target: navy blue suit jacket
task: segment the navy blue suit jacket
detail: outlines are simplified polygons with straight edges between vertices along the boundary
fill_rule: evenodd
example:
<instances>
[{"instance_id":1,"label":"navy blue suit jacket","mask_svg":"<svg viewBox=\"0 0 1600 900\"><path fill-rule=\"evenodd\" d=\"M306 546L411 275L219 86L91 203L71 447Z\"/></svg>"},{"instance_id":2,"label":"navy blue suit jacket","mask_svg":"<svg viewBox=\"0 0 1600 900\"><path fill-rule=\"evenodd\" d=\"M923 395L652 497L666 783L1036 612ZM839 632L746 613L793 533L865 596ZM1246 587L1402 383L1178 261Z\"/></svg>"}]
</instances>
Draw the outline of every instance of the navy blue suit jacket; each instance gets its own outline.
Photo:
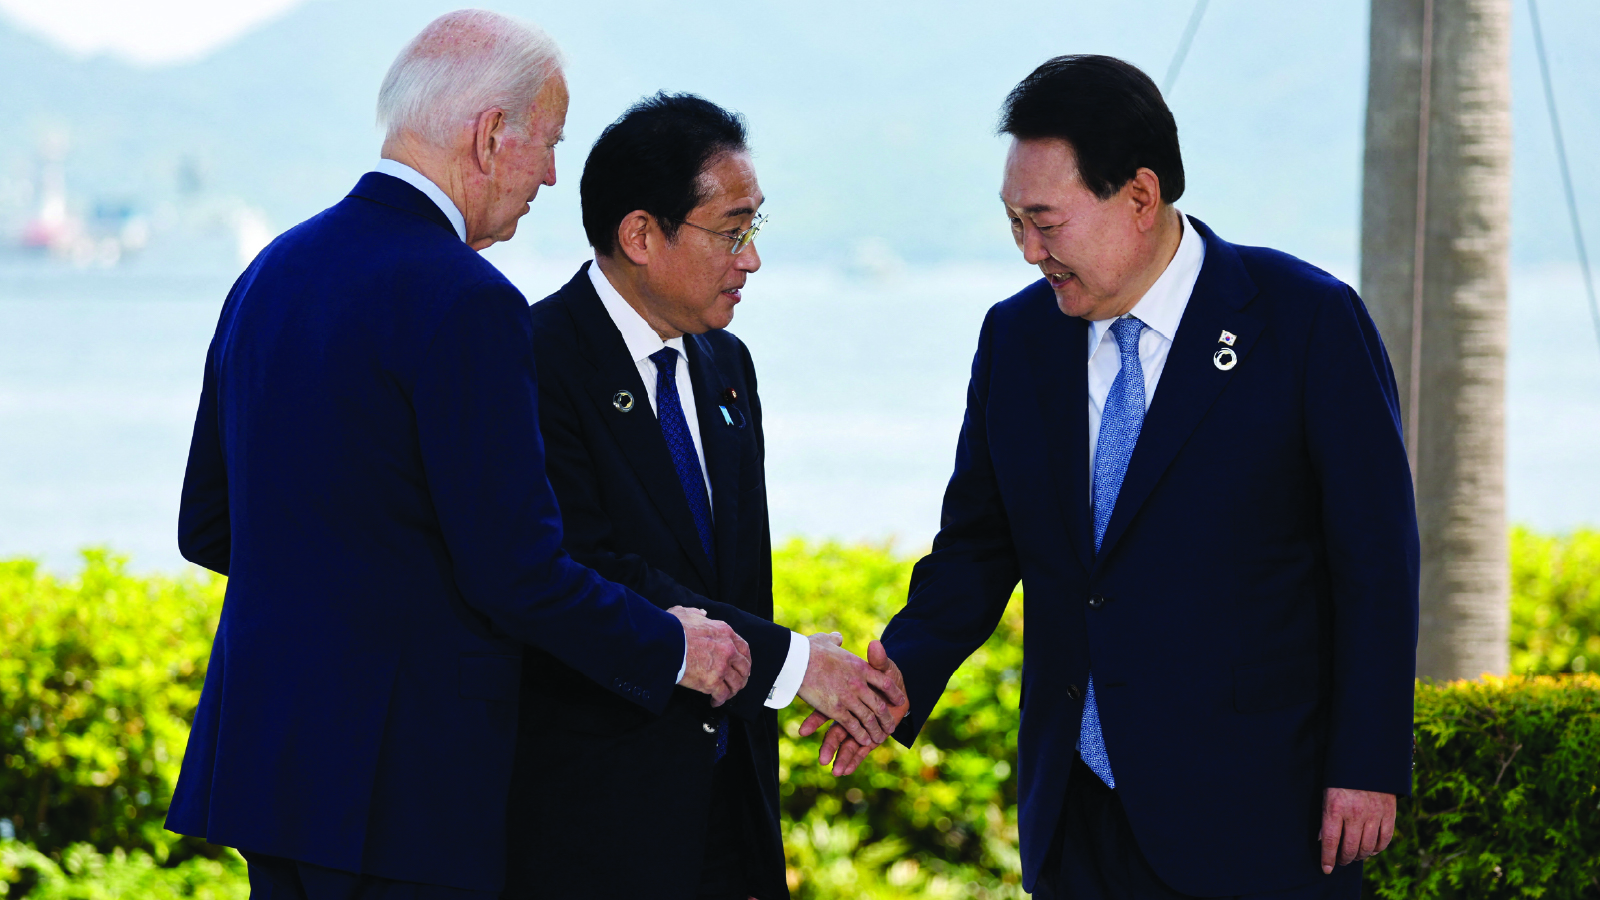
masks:
<instances>
[{"instance_id":1,"label":"navy blue suit jacket","mask_svg":"<svg viewBox=\"0 0 1600 900\"><path fill-rule=\"evenodd\" d=\"M676 619L566 557L556 500L544 473L527 302L499 272L461 241L429 198L396 178L366 174L345 200L284 234L258 256L229 293L211 346L183 491L178 541L186 558L230 577L225 603L167 827L220 844L393 879L492 891L504 880L505 812L516 733L522 645L539 646L619 696L658 712L672 696L685 645Z\"/></svg>"},{"instance_id":2,"label":"navy blue suit jacket","mask_svg":"<svg viewBox=\"0 0 1600 900\"><path fill-rule=\"evenodd\" d=\"M719 710L730 714L729 755L719 764L737 787L744 826L737 836L753 894L765 900L788 897L780 829L777 713L763 704L790 650L790 630L773 623L772 558L767 509L761 408L753 363L745 344L724 329L684 337L713 507L715 562L705 553L657 417L652 413L638 368L591 282L587 263L567 285L530 308L540 377L540 426L548 447L545 467L563 510L564 546L576 560L658 604L705 608L710 617L728 622L750 645L752 670L746 686ZM541 731L519 743L512 798L511 896L692 900L696 896L705 852L714 760L715 720L706 695L678 687L664 715L653 716L590 683L548 654L534 651L524 660L523 727ZM635 398L626 413L612 401L624 389Z\"/></svg>"},{"instance_id":3,"label":"navy blue suit jacket","mask_svg":"<svg viewBox=\"0 0 1600 900\"><path fill-rule=\"evenodd\" d=\"M913 708L895 737L909 744L929 715L953 670L991 634L1018 579L1025 585L1026 621L1019 759L1019 821L1025 885L1034 886L1057 824L1078 739L1083 691L1092 668L1107 750L1128 818L1148 862L1171 887L1192 895L1234 895L1285 889L1322 877L1316 842L1324 787L1409 793L1418 566L1414 505L1392 373L1376 329L1353 290L1320 270L1277 251L1228 244L1198 222L1206 257L1148 412L1099 553L1094 552L1089 502L1087 321L1062 314L1043 280L989 310L973 364L966 415L934 549L915 566L907 605L884 631L886 648L905 676ZM1225 372L1212 364L1222 330L1236 334L1237 365Z\"/></svg>"}]
</instances>

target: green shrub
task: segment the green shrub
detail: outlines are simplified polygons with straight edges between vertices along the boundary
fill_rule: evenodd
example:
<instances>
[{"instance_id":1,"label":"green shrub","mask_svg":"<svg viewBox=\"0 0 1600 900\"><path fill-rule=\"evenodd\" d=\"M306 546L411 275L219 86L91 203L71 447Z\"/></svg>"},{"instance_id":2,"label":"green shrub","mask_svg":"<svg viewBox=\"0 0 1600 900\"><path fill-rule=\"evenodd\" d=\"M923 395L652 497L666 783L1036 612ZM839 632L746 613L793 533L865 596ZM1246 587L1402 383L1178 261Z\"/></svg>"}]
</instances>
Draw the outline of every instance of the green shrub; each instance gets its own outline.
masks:
<instances>
[{"instance_id":1,"label":"green shrub","mask_svg":"<svg viewBox=\"0 0 1600 900\"><path fill-rule=\"evenodd\" d=\"M88 843L73 844L57 854L61 862L19 842L0 842L0 897L9 893L35 900L177 900L184 897L199 900L247 900L250 893L244 860L231 850L219 860L192 858L173 866L162 867L147 853L116 848L107 857Z\"/></svg>"},{"instance_id":2,"label":"green shrub","mask_svg":"<svg viewBox=\"0 0 1600 900\"><path fill-rule=\"evenodd\" d=\"M1367 887L1388 900L1600 897L1600 676L1590 675L1494 678L1417 687L1418 748L1414 797L1401 800L1393 845L1368 864Z\"/></svg>"},{"instance_id":3,"label":"green shrub","mask_svg":"<svg viewBox=\"0 0 1600 900\"><path fill-rule=\"evenodd\" d=\"M206 845L163 831L162 824L186 743L220 609L225 581L215 577L130 576L125 558L103 550L89 550L81 574L68 580L51 576L29 560L0 562L0 818L8 819L16 838L49 854L82 841L108 851L114 847L144 851L163 863L177 849L179 858L207 850Z\"/></svg>"},{"instance_id":4,"label":"green shrub","mask_svg":"<svg viewBox=\"0 0 1600 900\"><path fill-rule=\"evenodd\" d=\"M788 877L795 899L923 897L1021 898L1020 859L1017 844L1015 755L1019 714L1023 619L1019 593L1015 595L995 635L958 670L914 749L907 751L892 742L877 750L853 775L838 779L817 764L818 738L799 739L798 728L808 710L802 701L781 714L784 728L780 765ZM850 650L865 655L866 644L904 603L913 560L897 558L884 549L790 542L774 553L775 619L803 633L841 631Z\"/></svg>"},{"instance_id":5,"label":"green shrub","mask_svg":"<svg viewBox=\"0 0 1600 900\"><path fill-rule=\"evenodd\" d=\"M204 672L226 582L206 574L131 577L121 556L90 550L81 576L55 579L28 561L0 562L0 819L10 819L20 840L0 842L0 895L52 898L247 896L244 868L237 855L161 830ZM783 712L780 753L788 876L796 900L923 898L1022 898L1017 844L1015 759L1024 618L1018 593L993 637L957 672L914 749L881 747L854 775L838 780L816 762L817 738L798 739L804 703ZM1419 686L1417 796L1401 804L1395 844L1367 869L1367 893L1388 898L1542 897L1557 900L1600 895L1600 678L1592 675ZM1519 671L1577 670L1600 662L1594 648L1600 620L1600 536L1592 531L1549 539L1517 528L1513 536L1513 661ZM802 632L839 630L856 653L903 604L912 561L880 548L791 542L773 554L777 619Z\"/></svg>"},{"instance_id":6,"label":"green shrub","mask_svg":"<svg viewBox=\"0 0 1600 900\"><path fill-rule=\"evenodd\" d=\"M1523 527L1515 527L1511 535L1512 618L1511 623L1512 670L1523 675L1600 670L1600 532L1580 529L1565 537L1543 536Z\"/></svg>"}]
</instances>

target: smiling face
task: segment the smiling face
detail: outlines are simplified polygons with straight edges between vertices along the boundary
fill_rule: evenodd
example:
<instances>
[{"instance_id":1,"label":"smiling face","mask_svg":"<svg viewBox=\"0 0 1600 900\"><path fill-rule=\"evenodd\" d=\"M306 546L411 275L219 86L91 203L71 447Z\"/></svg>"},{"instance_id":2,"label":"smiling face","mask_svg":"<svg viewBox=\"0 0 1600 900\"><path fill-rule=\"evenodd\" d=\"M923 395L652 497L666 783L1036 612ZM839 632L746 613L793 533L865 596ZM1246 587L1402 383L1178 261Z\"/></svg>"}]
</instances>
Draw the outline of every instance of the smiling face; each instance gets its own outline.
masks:
<instances>
[{"instance_id":1,"label":"smiling face","mask_svg":"<svg viewBox=\"0 0 1600 900\"><path fill-rule=\"evenodd\" d=\"M1014 139L1007 157L1001 195L1017 245L1030 265L1037 265L1048 279L1062 313L1091 320L1115 318L1132 308L1159 275L1166 260L1156 262L1149 235L1163 209L1154 177L1146 168L1105 201L1099 198L1082 183L1072 147L1065 139ZM1153 198L1149 193L1152 183L1157 189Z\"/></svg>"},{"instance_id":2,"label":"smiling face","mask_svg":"<svg viewBox=\"0 0 1600 900\"><path fill-rule=\"evenodd\" d=\"M489 175L477 222L469 222L469 240L476 250L496 242L508 240L515 234L519 218L527 213L540 187L556 183L555 146L562 139L569 100L568 89L563 75L558 72L548 79L535 99L525 134L502 123L497 131L493 170Z\"/></svg>"},{"instance_id":3,"label":"smiling face","mask_svg":"<svg viewBox=\"0 0 1600 900\"><path fill-rule=\"evenodd\" d=\"M761 260L753 242L737 254L732 254L733 238L749 228L764 199L748 154L740 150L715 157L699 177L705 199L690 212L672 240L668 240L653 220L649 223L648 260L643 266L640 295L646 308L645 316L664 338L724 328L730 324L748 276L760 268Z\"/></svg>"}]
</instances>

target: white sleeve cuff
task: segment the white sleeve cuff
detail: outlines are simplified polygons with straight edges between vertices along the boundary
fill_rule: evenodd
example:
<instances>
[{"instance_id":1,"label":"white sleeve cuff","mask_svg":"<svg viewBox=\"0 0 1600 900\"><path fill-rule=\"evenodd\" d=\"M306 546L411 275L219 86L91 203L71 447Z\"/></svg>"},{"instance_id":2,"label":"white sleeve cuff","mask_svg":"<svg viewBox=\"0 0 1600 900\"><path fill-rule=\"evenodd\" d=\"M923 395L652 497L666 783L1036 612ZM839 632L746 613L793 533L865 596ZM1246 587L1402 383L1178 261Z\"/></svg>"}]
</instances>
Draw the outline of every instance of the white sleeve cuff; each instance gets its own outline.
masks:
<instances>
[{"instance_id":1,"label":"white sleeve cuff","mask_svg":"<svg viewBox=\"0 0 1600 900\"><path fill-rule=\"evenodd\" d=\"M807 638L791 630L791 643L785 662L770 690L764 705L769 708L780 709L787 707L793 700L801 686L809 664L810 644Z\"/></svg>"},{"instance_id":2,"label":"white sleeve cuff","mask_svg":"<svg viewBox=\"0 0 1600 900\"><path fill-rule=\"evenodd\" d=\"M687 637L686 635L684 653L682 662L675 683L680 685L687 672Z\"/></svg>"}]
</instances>

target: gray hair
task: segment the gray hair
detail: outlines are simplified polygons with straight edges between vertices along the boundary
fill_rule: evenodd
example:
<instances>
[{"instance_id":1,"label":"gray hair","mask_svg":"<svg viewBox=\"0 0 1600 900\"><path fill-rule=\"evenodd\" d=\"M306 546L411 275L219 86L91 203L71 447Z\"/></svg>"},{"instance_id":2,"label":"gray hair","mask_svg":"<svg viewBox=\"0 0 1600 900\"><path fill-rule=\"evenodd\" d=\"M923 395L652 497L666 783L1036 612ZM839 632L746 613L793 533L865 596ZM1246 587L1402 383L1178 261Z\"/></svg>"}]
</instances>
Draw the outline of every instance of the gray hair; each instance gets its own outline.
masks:
<instances>
[{"instance_id":1,"label":"gray hair","mask_svg":"<svg viewBox=\"0 0 1600 900\"><path fill-rule=\"evenodd\" d=\"M431 22L402 50L389 69L379 90L376 121L390 139L408 131L439 147L448 146L459 130L487 109L503 109L509 126L526 132L529 111L548 78L560 72L564 62L559 46L535 24L485 10L467 9L448 13Z\"/></svg>"}]
</instances>

